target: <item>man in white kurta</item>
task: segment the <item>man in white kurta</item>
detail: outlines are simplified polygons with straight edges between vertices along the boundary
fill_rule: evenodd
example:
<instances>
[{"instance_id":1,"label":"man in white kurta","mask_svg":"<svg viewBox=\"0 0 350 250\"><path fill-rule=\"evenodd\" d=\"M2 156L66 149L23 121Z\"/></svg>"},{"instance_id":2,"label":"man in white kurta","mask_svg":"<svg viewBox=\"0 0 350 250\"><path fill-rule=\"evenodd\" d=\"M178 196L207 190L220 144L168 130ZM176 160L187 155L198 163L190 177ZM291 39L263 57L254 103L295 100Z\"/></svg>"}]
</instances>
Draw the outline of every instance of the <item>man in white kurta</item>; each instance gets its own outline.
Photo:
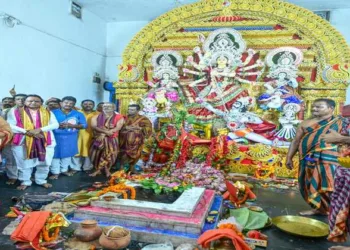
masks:
<instances>
[{"instance_id":1,"label":"man in white kurta","mask_svg":"<svg viewBox=\"0 0 350 250\"><path fill-rule=\"evenodd\" d=\"M48 172L53 158L55 145L56 145L54 136L52 132L53 130L58 128L59 125L54 115L49 111L42 107L43 100L40 96L34 95L28 95L25 100L25 106L21 109L16 109L14 113L8 115L8 121L14 134L12 150L18 167L18 178L21 182L21 185L16 189L23 190L32 185L31 176L34 168L36 168L35 177L35 183L46 188L52 187L47 182Z\"/></svg>"},{"instance_id":2,"label":"man in white kurta","mask_svg":"<svg viewBox=\"0 0 350 250\"><path fill-rule=\"evenodd\" d=\"M8 178L8 180L5 184L11 185L15 184L18 178L18 171L15 159L12 152L12 148L11 144L10 144L5 147L3 151L3 155L6 160L5 164L6 174ZM14 111L18 108L22 108L24 107L24 103L26 96L25 94L18 94L14 96L14 102L15 106L13 107L8 109L4 115L4 119L8 120L7 119L8 115L14 115Z\"/></svg>"}]
</instances>

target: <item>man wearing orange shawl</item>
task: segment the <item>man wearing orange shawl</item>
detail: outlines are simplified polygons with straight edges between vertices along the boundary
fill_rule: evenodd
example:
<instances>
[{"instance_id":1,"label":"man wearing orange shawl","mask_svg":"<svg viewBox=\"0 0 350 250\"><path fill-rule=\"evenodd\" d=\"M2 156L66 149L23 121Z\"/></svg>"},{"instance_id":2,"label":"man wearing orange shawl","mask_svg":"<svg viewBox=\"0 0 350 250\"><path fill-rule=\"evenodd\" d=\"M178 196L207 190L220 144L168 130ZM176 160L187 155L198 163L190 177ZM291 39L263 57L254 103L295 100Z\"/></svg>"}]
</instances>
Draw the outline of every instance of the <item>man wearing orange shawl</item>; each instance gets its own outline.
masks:
<instances>
[{"instance_id":1,"label":"man wearing orange shawl","mask_svg":"<svg viewBox=\"0 0 350 250\"><path fill-rule=\"evenodd\" d=\"M128 166L131 172L135 173L134 167L137 162L141 156L142 148L145 140L151 136L152 132L152 124L150 120L146 117L138 114L140 106L136 104L131 104L128 108L128 115L125 122L123 127L120 132L120 136L119 140L120 146L120 156L121 166Z\"/></svg>"},{"instance_id":2,"label":"man wearing orange shawl","mask_svg":"<svg viewBox=\"0 0 350 250\"><path fill-rule=\"evenodd\" d=\"M12 132L9 124L1 117L0 118L0 149L1 151L4 147L6 145L11 141L12 137ZM1 161L1 153L0 155L0 163Z\"/></svg>"},{"instance_id":3,"label":"man wearing orange shawl","mask_svg":"<svg viewBox=\"0 0 350 250\"><path fill-rule=\"evenodd\" d=\"M321 137L333 130L340 132L343 130L346 124L342 118L333 116L335 105L335 101L328 99L316 99L312 105L312 117L302 122L290 147L287 156L287 160L286 164L289 169L293 169L293 163L292 158L299 150L300 165L298 181L301 194L304 199L314 210L300 212L301 215L327 214L329 210L330 195L334 188L334 177L335 169L339 166L337 158L338 154L336 145L326 143Z\"/></svg>"},{"instance_id":4,"label":"man wearing orange shawl","mask_svg":"<svg viewBox=\"0 0 350 250\"><path fill-rule=\"evenodd\" d=\"M59 125L54 115L42 106L43 101L41 97L37 95L28 95L25 100L25 107L16 109L13 114L9 114L8 121L14 134L12 150L18 167L19 175L18 179L21 181L21 185L16 189L23 190L32 185L31 177L34 167L36 167L35 178L35 183L46 188L52 187L47 182L47 178L50 166L53 158L55 142L52 130L57 129Z\"/></svg>"},{"instance_id":5,"label":"man wearing orange shawl","mask_svg":"<svg viewBox=\"0 0 350 250\"><path fill-rule=\"evenodd\" d=\"M111 177L110 168L114 165L118 155L119 149L118 137L120 129L121 129L124 123L124 119L123 116L115 112L116 107L114 103L105 102L102 107L103 112L93 117L91 121L91 126L94 132L94 135L90 149L90 158L95 168L95 172L89 176L95 176L101 173L102 170L104 170L107 177Z\"/></svg>"},{"instance_id":6,"label":"man wearing orange shawl","mask_svg":"<svg viewBox=\"0 0 350 250\"><path fill-rule=\"evenodd\" d=\"M91 144L93 136L93 130L91 124L92 118L100 113L98 112L93 110L95 103L93 100L86 99L81 102L81 107L83 108L79 111L84 115L86 119L87 127L86 129L80 129L79 131L78 142L78 146L79 154L74 157L73 159L81 165L83 170L87 172L89 172L93 167L93 165L89 157L89 151Z\"/></svg>"}]
</instances>

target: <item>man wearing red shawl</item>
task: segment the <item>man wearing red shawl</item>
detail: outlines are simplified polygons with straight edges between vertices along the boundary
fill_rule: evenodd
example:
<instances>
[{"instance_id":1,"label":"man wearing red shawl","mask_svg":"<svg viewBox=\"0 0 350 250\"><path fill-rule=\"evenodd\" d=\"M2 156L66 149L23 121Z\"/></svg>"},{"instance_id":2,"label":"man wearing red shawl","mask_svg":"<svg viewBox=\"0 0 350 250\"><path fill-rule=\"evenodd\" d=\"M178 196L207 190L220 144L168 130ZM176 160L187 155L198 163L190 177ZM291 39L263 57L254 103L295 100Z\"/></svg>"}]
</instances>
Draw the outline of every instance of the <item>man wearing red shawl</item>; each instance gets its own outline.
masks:
<instances>
[{"instance_id":1,"label":"man wearing red shawl","mask_svg":"<svg viewBox=\"0 0 350 250\"><path fill-rule=\"evenodd\" d=\"M138 114L140 106L136 104L131 104L128 108L128 115L125 122L123 127L120 132L120 136L119 140L120 146L120 156L121 166L125 166L128 165L132 173L136 173L134 167L137 162L141 156L142 148L145 140L151 136L152 132L152 124L148 118L144 116Z\"/></svg>"},{"instance_id":2,"label":"man wearing red shawl","mask_svg":"<svg viewBox=\"0 0 350 250\"><path fill-rule=\"evenodd\" d=\"M90 159L94 166L95 170L96 171L89 176L95 176L102 173L100 172L103 170L108 178L111 175L110 170L111 166L113 166L117 158L119 150L118 139L119 131L122 127L124 123L124 119L123 116L115 112L116 107L114 103L105 102L102 107L103 112L99 114L92 117L91 122L91 126L93 130L94 135L90 149L89 155Z\"/></svg>"},{"instance_id":3,"label":"man wearing red shawl","mask_svg":"<svg viewBox=\"0 0 350 250\"><path fill-rule=\"evenodd\" d=\"M16 189L23 190L32 185L31 177L34 167L36 167L35 178L35 183L49 189L52 186L46 181L49 171L49 167L52 161L54 152L55 142L52 130L57 129L59 125L54 115L42 106L43 101L41 97L37 95L28 95L25 100L25 106L14 110L13 115L9 113L8 120L12 130L15 134L14 136L12 150L18 167L19 175L18 179L21 181L21 185Z\"/></svg>"}]
</instances>

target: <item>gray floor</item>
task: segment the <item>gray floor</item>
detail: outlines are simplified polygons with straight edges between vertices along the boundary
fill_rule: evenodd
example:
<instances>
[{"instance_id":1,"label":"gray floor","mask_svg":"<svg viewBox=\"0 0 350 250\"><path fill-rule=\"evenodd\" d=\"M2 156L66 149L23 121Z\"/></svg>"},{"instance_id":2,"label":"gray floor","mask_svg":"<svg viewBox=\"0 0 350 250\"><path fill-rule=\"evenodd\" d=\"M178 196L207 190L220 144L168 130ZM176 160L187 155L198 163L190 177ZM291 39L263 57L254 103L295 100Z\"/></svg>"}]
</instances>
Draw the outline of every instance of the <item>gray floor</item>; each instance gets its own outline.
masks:
<instances>
[{"instance_id":1,"label":"gray floor","mask_svg":"<svg viewBox=\"0 0 350 250\"><path fill-rule=\"evenodd\" d=\"M297 191L283 190L276 190L260 188L256 188L254 191L258 198L255 204L262 207L271 217L288 214L291 215L296 215L300 211L309 209ZM267 250L325 250L334 244L328 242L325 238L319 239L312 239L296 237L285 233L273 226L262 231L269 236L268 245ZM88 186L95 181L103 181L103 177L98 177L97 179L93 179L84 173L79 173L72 177L60 177L60 179L52 182L53 188L49 191L66 192L72 192ZM1 175L0 180L1 196L0 203L0 233L11 220L3 217L9 210L9 208L12 204L11 197L16 196L20 196L23 192L17 190L13 187L6 186L5 181L5 177ZM15 249L15 248L8 236L0 235L0 250L5 250ZM24 192L31 193L44 194L48 192L40 187L34 185ZM128 249L135 250L140 249L135 242ZM327 222L327 217L313 217L313 218ZM343 245L350 246L350 242Z\"/></svg>"}]
</instances>

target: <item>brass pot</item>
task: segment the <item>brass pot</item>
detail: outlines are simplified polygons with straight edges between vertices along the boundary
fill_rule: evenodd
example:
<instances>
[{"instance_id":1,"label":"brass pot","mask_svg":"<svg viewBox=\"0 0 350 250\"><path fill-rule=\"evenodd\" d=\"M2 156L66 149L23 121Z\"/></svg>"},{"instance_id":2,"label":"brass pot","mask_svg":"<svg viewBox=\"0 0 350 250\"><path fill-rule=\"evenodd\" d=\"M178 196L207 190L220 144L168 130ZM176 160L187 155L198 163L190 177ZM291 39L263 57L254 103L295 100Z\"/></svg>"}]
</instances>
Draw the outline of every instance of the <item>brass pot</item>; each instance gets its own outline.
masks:
<instances>
[{"instance_id":1,"label":"brass pot","mask_svg":"<svg viewBox=\"0 0 350 250\"><path fill-rule=\"evenodd\" d=\"M74 232L75 237L79 240L83 242L89 242L97 239L101 236L102 232L102 229L97 225L97 221L93 220L84 220L84 221L80 223L80 225Z\"/></svg>"}]
</instances>

